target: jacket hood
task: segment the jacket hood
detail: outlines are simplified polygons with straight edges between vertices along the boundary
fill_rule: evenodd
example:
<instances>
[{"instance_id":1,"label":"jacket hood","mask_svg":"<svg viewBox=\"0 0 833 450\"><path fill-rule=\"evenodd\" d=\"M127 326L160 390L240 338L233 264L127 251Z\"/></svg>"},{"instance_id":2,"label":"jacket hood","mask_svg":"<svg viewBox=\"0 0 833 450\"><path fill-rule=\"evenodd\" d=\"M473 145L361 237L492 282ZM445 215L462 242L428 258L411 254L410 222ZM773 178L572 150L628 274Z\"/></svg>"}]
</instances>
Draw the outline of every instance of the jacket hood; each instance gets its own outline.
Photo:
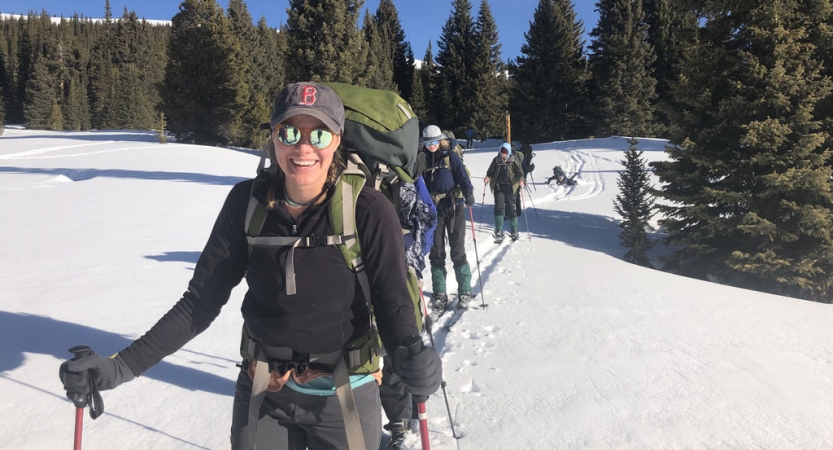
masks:
<instances>
[{"instance_id":1,"label":"jacket hood","mask_svg":"<svg viewBox=\"0 0 833 450\"><path fill-rule=\"evenodd\" d=\"M511 144L507 143L503 143L500 149L499 150L499 157L503 150L507 150L507 159L512 156L512 151Z\"/></svg>"}]
</instances>

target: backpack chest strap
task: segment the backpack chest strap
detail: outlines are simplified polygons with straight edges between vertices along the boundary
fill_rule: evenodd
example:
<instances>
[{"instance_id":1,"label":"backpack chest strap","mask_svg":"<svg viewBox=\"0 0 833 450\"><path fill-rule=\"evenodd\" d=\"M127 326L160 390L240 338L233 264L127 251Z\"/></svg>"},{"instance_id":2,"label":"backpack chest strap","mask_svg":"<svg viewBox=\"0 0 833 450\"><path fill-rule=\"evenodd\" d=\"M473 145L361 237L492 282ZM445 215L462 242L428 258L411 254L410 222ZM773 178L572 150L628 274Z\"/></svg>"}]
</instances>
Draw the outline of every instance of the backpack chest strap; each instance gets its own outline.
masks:
<instances>
[{"instance_id":1,"label":"backpack chest strap","mask_svg":"<svg viewBox=\"0 0 833 450\"><path fill-rule=\"evenodd\" d=\"M257 247L291 247L288 253L285 272L286 295L295 295L297 292L297 287L295 279L294 256L295 249L301 247L309 248L327 246L336 246L344 243L345 239L345 235L319 236L311 235L303 238L299 237L271 236L247 236L247 240L250 248Z\"/></svg>"}]
</instances>

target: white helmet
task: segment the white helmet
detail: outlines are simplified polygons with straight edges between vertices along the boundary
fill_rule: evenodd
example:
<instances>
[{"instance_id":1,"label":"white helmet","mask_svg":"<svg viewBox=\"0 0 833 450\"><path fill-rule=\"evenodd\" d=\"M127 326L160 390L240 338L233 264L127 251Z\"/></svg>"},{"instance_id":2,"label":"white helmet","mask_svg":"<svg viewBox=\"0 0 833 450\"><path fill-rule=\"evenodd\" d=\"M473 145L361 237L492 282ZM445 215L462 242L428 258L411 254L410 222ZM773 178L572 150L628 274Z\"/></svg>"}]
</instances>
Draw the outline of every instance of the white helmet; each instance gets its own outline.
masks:
<instances>
[{"instance_id":1,"label":"white helmet","mask_svg":"<svg viewBox=\"0 0 833 450\"><path fill-rule=\"evenodd\" d=\"M423 130L422 137L422 141L426 142L438 140L447 139L447 137L441 130L438 126L434 125L429 125Z\"/></svg>"}]
</instances>

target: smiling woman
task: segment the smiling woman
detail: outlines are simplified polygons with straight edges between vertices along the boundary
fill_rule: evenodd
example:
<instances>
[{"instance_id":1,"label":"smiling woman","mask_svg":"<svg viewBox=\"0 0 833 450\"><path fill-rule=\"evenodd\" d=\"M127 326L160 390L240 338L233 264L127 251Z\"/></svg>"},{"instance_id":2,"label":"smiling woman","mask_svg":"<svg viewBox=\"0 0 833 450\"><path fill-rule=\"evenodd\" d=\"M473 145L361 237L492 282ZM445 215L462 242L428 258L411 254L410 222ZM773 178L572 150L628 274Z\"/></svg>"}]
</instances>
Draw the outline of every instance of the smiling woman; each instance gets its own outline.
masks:
<instances>
[{"instance_id":1,"label":"smiling woman","mask_svg":"<svg viewBox=\"0 0 833 450\"><path fill-rule=\"evenodd\" d=\"M91 353L63 363L59 373L70 398L89 396L95 390L111 389L138 376L187 343L212 323L228 300L232 289L245 277L249 288L241 307L244 323L241 353L243 360L236 384L232 414L231 441L232 450L321 448L378 449L381 441L381 410L379 392L381 346L398 357L394 372L413 395L429 396L441 383L441 362L435 349L422 345L409 289L401 226L395 208L379 191L367 186L355 190L354 203L344 204L344 186L341 142L345 119L343 103L332 88L310 82L288 84L276 98L271 116L272 165L255 179L237 183L228 196L195 269L185 296L148 332L110 359ZM362 236L360 255L354 258L364 269L353 271L341 253L358 234ZM334 213L353 206L353 231L334 231Z\"/></svg>"}]
</instances>

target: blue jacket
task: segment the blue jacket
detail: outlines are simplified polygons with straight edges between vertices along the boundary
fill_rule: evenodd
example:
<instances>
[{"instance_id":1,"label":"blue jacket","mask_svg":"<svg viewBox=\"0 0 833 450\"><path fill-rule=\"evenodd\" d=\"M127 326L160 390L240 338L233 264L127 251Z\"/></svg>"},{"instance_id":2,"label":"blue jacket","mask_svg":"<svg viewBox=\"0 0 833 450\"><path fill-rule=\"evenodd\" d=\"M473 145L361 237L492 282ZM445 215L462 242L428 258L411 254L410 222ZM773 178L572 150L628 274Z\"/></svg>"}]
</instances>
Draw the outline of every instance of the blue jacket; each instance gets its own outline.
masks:
<instances>
[{"instance_id":1,"label":"blue jacket","mask_svg":"<svg viewBox=\"0 0 833 450\"><path fill-rule=\"evenodd\" d=\"M439 212L447 210L457 204L463 204L466 197L473 194L473 187L460 157L452 150L456 144L455 140L449 139L450 147L445 151L440 149L433 153L424 148L422 150L426 157L426 167L423 176L426 186ZM458 187L462 192L462 198L457 198L452 191Z\"/></svg>"}]
</instances>

